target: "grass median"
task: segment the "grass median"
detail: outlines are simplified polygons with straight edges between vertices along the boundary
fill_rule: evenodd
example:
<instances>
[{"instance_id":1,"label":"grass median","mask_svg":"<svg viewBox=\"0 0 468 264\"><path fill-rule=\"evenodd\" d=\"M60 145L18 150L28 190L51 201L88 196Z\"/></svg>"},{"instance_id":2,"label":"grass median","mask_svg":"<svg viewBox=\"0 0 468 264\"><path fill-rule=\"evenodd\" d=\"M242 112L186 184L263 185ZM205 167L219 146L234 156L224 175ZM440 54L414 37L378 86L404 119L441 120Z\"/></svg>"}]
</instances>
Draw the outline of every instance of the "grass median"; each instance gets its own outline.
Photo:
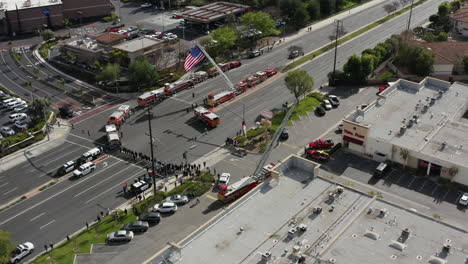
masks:
<instances>
[{"instance_id":1,"label":"grass median","mask_svg":"<svg viewBox=\"0 0 468 264\"><path fill-rule=\"evenodd\" d=\"M403 14L411 9L411 5L406 7L379 20L362 28L347 35L343 37L338 40L338 45L343 44L365 33L390 20ZM331 43L289 64L281 71L284 73L305 63L312 60L316 57L325 53L331 50L335 47L335 43ZM413 8L414 8L429 0L421 0L413 4Z\"/></svg>"}]
</instances>

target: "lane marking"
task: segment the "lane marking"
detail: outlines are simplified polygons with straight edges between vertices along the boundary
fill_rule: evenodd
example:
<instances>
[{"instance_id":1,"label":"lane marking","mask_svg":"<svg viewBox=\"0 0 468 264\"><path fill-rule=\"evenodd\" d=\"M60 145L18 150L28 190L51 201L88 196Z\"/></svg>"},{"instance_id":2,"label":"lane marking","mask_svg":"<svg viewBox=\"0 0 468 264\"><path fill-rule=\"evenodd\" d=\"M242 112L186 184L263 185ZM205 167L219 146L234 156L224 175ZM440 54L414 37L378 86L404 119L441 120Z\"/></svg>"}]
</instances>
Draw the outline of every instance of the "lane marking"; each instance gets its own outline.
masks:
<instances>
[{"instance_id":1,"label":"lane marking","mask_svg":"<svg viewBox=\"0 0 468 264\"><path fill-rule=\"evenodd\" d=\"M18 188L19 187L16 187L10 190L11 191L6 192L3 194L4 196L7 195L7 194L12 192Z\"/></svg>"},{"instance_id":2,"label":"lane marking","mask_svg":"<svg viewBox=\"0 0 468 264\"><path fill-rule=\"evenodd\" d=\"M40 229L42 229L54 222L55 222L55 219L50 222L40 227Z\"/></svg>"},{"instance_id":3,"label":"lane marking","mask_svg":"<svg viewBox=\"0 0 468 264\"><path fill-rule=\"evenodd\" d=\"M45 213L46 212L42 213L35 217L30 220L31 221L33 221L41 216L45 214Z\"/></svg>"},{"instance_id":4,"label":"lane marking","mask_svg":"<svg viewBox=\"0 0 468 264\"><path fill-rule=\"evenodd\" d=\"M208 194L204 196L212 200L217 201L218 199Z\"/></svg>"},{"instance_id":5,"label":"lane marking","mask_svg":"<svg viewBox=\"0 0 468 264\"><path fill-rule=\"evenodd\" d=\"M5 183L1 185L0 186L1 187L5 186L6 185L10 183L8 182L6 183Z\"/></svg>"},{"instance_id":6,"label":"lane marking","mask_svg":"<svg viewBox=\"0 0 468 264\"><path fill-rule=\"evenodd\" d=\"M74 150L70 151L63 155L61 155L61 156L46 163L42 164L42 166L45 166L57 160L62 158L75 152L82 149L80 148L82 147L78 148Z\"/></svg>"},{"instance_id":7,"label":"lane marking","mask_svg":"<svg viewBox=\"0 0 468 264\"><path fill-rule=\"evenodd\" d=\"M91 110L90 111L96 110L98 111L94 114L91 114L91 115L85 118L74 123L74 125L80 124L81 123L89 119L101 114L117 108L121 105L117 104L113 107L112 107L100 112L99 111L98 109L102 107L114 104L117 101L119 101L119 99L115 99L106 104L98 107Z\"/></svg>"}]
</instances>

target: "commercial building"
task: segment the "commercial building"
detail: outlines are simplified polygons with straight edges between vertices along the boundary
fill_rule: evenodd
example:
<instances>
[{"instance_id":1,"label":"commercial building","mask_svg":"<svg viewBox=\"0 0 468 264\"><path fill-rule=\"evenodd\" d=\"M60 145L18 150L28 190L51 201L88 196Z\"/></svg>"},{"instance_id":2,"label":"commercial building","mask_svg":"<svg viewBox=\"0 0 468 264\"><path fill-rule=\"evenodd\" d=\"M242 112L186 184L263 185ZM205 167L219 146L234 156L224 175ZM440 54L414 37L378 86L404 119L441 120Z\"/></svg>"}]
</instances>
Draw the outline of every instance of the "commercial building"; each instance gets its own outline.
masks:
<instances>
[{"instance_id":1,"label":"commercial building","mask_svg":"<svg viewBox=\"0 0 468 264\"><path fill-rule=\"evenodd\" d=\"M454 26L457 32L463 36L468 38L468 4L463 4L460 8L460 9L450 14L449 16L452 20L454 22Z\"/></svg>"},{"instance_id":2,"label":"commercial building","mask_svg":"<svg viewBox=\"0 0 468 264\"><path fill-rule=\"evenodd\" d=\"M207 30L210 28L210 24L217 22L223 22L228 16L233 15L237 16L241 15L247 11L250 10L250 6L226 2L217 2L183 12L181 15L185 22L191 22L192 24L201 25Z\"/></svg>"},{"instance_id":3,"label":"commercial building","mask_svg":"<svg viewBox=\"0 0 468 264\"><path fill-rule=\"evenodd\" d=\"M343 120L343 145L350 150L367 156L377 161L392 161L417 170L422 174L434 177L439 177L468 186L468 85L456 82L452 84L451 83L427 77L419 83L412 82L405 80L399 80L380 93L378 100L366 106L361 106Z\"/></svg>"},{"instance_id":4,"label":"commercial building","mask_svg":"<svg viewBox=\"0 0 468 264\"><path fill-rule=\"evenodd\" d=\"M41 29L59 27L63 25L63 20L68 19L77 21L88 18L97 17L101 17L109 15L114 10L110 0L22 0L0 0L0 34L18 35L17 34L33 32Z\"/></svg>"},{"instance_id":5,"label":"commercial building","mask_svg":"<svg viewBox=\"0 0 468 264\"><path fill-rule=\"evenodd\" d=\"M253 190L239 201L226 207L223 212L212 219L199 229L176 243L172 243L145 264L171 263L176 264L233 263L248 264L271 263L334 264L338 263L353 264L397 263L402 264L427 263L464 263L466 259L466 237L467 233L464 229L445 223L398 205L377 199L365 193L339 185L320 176L319 165L296 156L291 156L273 169L277 178L269 181Z\"/></svg>"},{"instance_id":6,"label":"commercial building","mask_svg":"<svg viewBox=\"0 0 468 264\"><path fill-rule=\"evenodd\" d=\"M120 43L125 40L126 36L122 34L120 34L109 32L98 36L92 35L88 35L80 36L62 41L61 44L61 52L65 54L71 53L75 56L77 61L88 63L93 63L98 60L103 61L108 61L110 58L110 53L113 49L112 46Z\"/></svg>"}]
</instances>

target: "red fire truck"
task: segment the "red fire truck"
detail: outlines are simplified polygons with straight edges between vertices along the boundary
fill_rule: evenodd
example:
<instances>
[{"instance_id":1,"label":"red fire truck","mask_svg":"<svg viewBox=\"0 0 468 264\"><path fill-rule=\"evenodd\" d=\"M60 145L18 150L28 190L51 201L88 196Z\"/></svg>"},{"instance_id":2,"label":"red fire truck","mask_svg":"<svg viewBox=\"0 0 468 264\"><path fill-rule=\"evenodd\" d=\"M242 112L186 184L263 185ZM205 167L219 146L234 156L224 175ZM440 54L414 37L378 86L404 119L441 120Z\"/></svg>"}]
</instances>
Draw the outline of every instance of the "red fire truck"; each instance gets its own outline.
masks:
<instances>
[{"instance_id":1,"label":"red fire truck","mask_svg":"<svg viewBox=\"0 0 468 264\"><path fill-rule=\"evenodd\" d=\"M218 195L218 199L224 203L228 203L242 196L260 184L259 180L252 176L244 177L240 180L228 186L224 185L219 187ZM260 173L263 178L267 178L271 176L271 170L276 164L270 163L262 168L262 170Z\"/></svg>"},{"instance_id":2,"label":"red fire truck","mask_svg":"<svg viewBox=\"0 0 468 264\"><path fill-rule=\"evenodd\" d=\"M212 67L207 70L208 75L210 78L219 75L219 74L216 68L214 67Z\"/></svg>"},{"instance_id":3,"label":"red fire truck","mask_svg":"<svg viewBox=\"0 0 468 264\"><path fill-rule=\"evenodd\" d=\"M254 75L247 78L246 82L247 82L249 87L252 87L257 85L261 83L268 78L266 72L259 71Z\"/></svg>"},{"instance_id":4,"label":"red fire truck","mask_svg":"<svg viewBox=\"0 0 468 264\"><path fill-rule=\"evenodd\" d=\"M125 117L128 117L130 115L131 107L128 105L120 105L117 110L118 111L124 113Z\"/></svg>"},{"instance_id":5,"label":"red fire truck","mask_svg":"<svg viewBox=\"0 0 468 264\"><path fill-rule=\"evenodd\" d=\"M277 74L277 70L275 69L269 69L265 70L265 71L268 77L270 77Z\"/></svg>"},{"instance_id":6,"label":"red fire truck","mask_svg":"<svg viewBox=\"0 0 468 264\"><path fill-rule=\"evenodd\" d=\"M218 65L220 69L224 72L225 72L231 69L230 67L230 63L228 62L226 63L219 63Z\"/></svg>"},{"instance_id":7,"label":"red fire truck","mask_svg":"<svg viewBox=\"0 0 468 264\"><path fill-rule=\"evenodd\" d=\"M210 127L215 127L220 124L220 118L215 114L206 109L206 108L200 106L194 109L194 115L199 119Z\"/></svg>"},{"instance_id":8,"label":"red fire truck","mask_svg":"<svg viewBox=\"0 0 468 264\"><path fill-rule=\"evenodd\" d=\"M237 83L236 83L234 87L236 91L236 94L240 94L246 91L249 87L247 82L245 81L241 81Z\"/></svg>"},{"instance_id":9,"label":"red fire truck","mask_svg":"<svg viewBox=\"0 0 468 264\"><path fill-rule=\"evenodd\" d=\"M108 120L108 124L116 124L114 125L119 126L124 122L125 118L125 114L124 113L119 111L115 111L109 118Z\"/></svg>"},{"instance_id":10,"label":"red fire truck","mask_svg":"<svg viewBox=\"0 0 468 264\"><path fill-rule=\"evenodd\" d=\"M147 92L138 97L137 102L139 106L147 106L163 99L165 95L164 91L164 87L159 89Z\"/></svg>"},{"instance_id":11,"label":"red fire truck","mask_svg":"<svg viewBox=\"0 0 468 264\"><path fill-rule=\"evenodd\" d=\"M231 91L226 91L215 95L213 94L209 94L208 97L207 103L208 105L213 107L225 102L235 97L235 93Z\"/></svg>"},{"instance_id":12,"label":"red fire truck","mask_svg":"<svg viewBox=\"0 0 468 264\"><path fill-rule=\"evenodd\" d=\"M169 96L176 93L191 87L193 87L193 83L191 80L185 81L180 80L170 84L168 83L165 84L165 86L164 90L165 94Z\"/></svg>"}]
</instances>

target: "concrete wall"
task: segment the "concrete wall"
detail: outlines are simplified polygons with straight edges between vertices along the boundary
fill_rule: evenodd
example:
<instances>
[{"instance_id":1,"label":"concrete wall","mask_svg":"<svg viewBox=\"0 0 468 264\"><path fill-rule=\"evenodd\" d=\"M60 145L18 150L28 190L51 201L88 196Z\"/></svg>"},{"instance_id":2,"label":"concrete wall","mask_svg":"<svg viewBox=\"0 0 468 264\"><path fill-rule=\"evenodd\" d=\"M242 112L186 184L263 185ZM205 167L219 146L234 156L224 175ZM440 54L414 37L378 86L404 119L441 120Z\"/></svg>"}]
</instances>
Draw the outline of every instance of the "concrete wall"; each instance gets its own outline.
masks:
<instances>
[{"instance_id":1,"label":"concrete wall","mask_svg":"<svg viewBox=\"0 0 468 264\"><path fill-rule=\"evenodd\" d=\"M434 64L434 72L430 75L434 76L443 75L451 75L453 71L454 66L452 65L454 64Z\"/></svg>"},{"instance_id":2,"label":"concrete wall","mask_svg":"<svg viewBox=\"0 0 468 264\"><path fill-rule=\"evenodd\" d=\"M40 29L43 29L45 24L51 27L63 26L62 5L58 5L51 5L46 7L50 10L50 25L48 25L48 20L47 16L42 13L44 7L40 7L24 9L19 9L18 12L16 10L8 11L6 13L7 17L4 22L10 21L11 28L11 32L15 32L16 34L33 32ZM2 34L6 34L9 32L6 31ZM19 19L17 18L19 13ZM19 31L21 26L21 32Z\"/></svg>"},{"instance_id":3,"label":"concrete wall","mask_svg":"<svg viewBox=\"0 0 468 264\"><path fill-rule=\"evenodd\" d=\"M294 155L290 155L280 163L275 166L272 171L272 178L277 179L281 176L288 175L297 170L305 172L304 174L309 176L308 178L303 180L310 180L317 176L319 173L320 164L314 162L304 158Z\"/></svg>"}]
</instances>

